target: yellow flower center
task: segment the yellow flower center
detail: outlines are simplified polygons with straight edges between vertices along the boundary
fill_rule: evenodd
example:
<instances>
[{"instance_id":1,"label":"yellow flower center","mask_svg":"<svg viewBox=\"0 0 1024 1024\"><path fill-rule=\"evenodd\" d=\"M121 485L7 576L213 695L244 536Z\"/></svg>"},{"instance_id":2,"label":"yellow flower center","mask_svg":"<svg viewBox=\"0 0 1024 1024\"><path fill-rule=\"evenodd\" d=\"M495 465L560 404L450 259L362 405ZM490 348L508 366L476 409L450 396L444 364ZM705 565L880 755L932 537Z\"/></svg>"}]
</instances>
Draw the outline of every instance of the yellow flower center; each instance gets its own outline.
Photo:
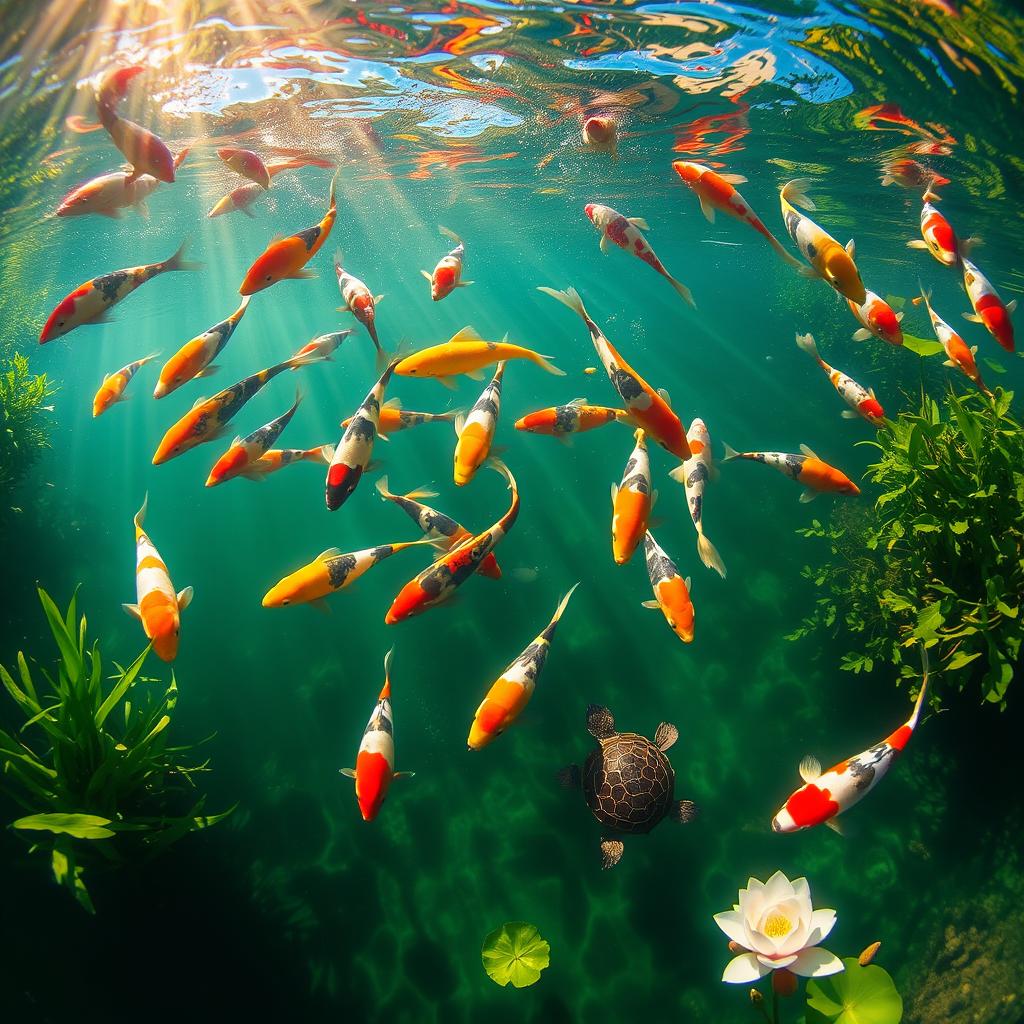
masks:
<instances>
[{"instance_id":1,"label":"yellow flower center","mask_svg":"<svg viewBox=\"0 0 1024 1024\"><path fill-rule=\"evenodd\" d=\"M763 933L768 937L774 939L778 939L783 937L789 933L792 927L790 919L780 912L776 911L768 915L763 928Z\"/></svg>"}]
</instances>

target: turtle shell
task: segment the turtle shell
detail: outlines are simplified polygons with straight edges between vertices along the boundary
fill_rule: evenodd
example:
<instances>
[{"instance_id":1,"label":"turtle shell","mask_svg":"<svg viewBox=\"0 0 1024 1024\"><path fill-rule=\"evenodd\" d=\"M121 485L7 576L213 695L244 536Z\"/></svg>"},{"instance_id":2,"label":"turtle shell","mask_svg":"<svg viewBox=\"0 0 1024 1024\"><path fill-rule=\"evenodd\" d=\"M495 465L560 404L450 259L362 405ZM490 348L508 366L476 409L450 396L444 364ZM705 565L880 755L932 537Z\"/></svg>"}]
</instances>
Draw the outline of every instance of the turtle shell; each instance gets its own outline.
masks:
<instances>
[{"instance_id":1,"label":"turtle shell","mask_svg":"<svg viewBox=\"0 0 1024 1024\"><path fill-rule=\"evenodd\" d=\"M582 782L585 799L595 818L607 828L626 833L647 833L663 818L673 802L675 775L668 758L656 745L643 736L632 733L618 733L600 742L599 748L590 754L584 767Z\"/></svg>"}]
</instances>

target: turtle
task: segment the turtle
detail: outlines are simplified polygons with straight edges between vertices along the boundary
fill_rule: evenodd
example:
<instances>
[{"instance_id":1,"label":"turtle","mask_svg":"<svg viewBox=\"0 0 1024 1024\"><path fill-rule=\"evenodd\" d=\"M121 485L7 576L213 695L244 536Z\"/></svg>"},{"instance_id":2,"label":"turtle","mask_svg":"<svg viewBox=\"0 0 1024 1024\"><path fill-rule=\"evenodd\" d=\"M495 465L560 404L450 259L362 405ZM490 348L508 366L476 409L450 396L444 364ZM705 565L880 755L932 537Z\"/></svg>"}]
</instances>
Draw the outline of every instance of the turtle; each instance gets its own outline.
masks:
<instances>
[{"instance_id":1,"label":"turtle","mask_svg":"<svg viewBox=\"0 0 1024 1024\"><path fill-rule=\"evenodd\" d=\"M649 832L666 816L682 823L693 821L698 811L691 800L675 800L674 795L675 773L665 753L678 739L678 729L673 725L663 722L658 725L653 742L640 734L616 731L613 715L605 706L589 705L586 714L586 729L598 741L599 747L590 753L581 771L578 765L570 765L559 773L560 781L566 786L583 790L584 797L594 817L604 828L618 833L641 834ZM602 869L610 869L621 860L624 846L620 839L601 837Z\"/></svg>"}]
</instances>

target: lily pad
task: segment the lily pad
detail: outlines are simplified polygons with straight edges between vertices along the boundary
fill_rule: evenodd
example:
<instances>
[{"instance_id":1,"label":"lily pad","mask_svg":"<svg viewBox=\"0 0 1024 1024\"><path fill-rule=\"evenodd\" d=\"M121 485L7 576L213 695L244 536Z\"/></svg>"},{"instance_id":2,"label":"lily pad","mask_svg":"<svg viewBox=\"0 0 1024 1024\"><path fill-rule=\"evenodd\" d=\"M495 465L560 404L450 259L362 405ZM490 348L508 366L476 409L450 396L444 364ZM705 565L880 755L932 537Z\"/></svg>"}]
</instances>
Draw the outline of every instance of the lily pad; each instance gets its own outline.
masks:
<instances>
[{"instance_id":1,"label":"lily pad","mask_svg":"<svg viewBox=\"0 0 1024 1024\"><path fill-rule=\"evenodd\" d=\"M807 985L807 1001L806 1024L899 1024L903 1016L903 1001L889 974L877 965L862 967L855 958L847 958L843 961L845 968L844 972L824 978L810 980Z\"/></svg>"},{"instance_id":2,"label":"lily pad","mask_svg":"<svg viewBox=\"0 0 1024 1024\"><path fill-rule=\"evenodd\" d=\"M903 347L910 350L923 357L933 356L944 351L942 344L938 341L921 338L905 333L903 335Z\"/></svg>"},{"instance_id":3,"label":"lily pad","mask_svg":"<svg viewBox=\"0 0 1024 1024\"><path fill-rule=\"evenodd\" d=\"M539 934L538 930L534 925L524 922L508 922L492 932L485 938L481 954L484 969L494 982L504 987L510 982L517 988L527 987L539 980L541 973L550 963L550 946Z\"/></svg>"}]
</instances>

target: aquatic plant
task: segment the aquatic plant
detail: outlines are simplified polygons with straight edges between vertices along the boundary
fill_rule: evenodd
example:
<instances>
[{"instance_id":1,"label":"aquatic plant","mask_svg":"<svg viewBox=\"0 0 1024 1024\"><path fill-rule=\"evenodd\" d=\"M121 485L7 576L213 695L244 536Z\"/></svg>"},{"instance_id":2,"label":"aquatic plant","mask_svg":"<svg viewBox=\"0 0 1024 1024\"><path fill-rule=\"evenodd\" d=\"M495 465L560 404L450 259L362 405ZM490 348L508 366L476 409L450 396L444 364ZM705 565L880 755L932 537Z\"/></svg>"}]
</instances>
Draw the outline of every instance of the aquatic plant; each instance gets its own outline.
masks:
<instances>
[{"instance_id":1,"label":"aquatic plant","mask_svg":"<svg viewBox=\"0 0 1024 1024\"><path fill-rule=\"evenodd\" d=\"M47 414L53 411L46 403L55 390L46 374L33 374L29 368L28 358L14 351L9 357L0 356L0 516L10 507L15 487L23 478L39 454L48 444L50 424Z\"/></svg>"},{"instance_id":2,"label":"aquatic plant","mask_svg":"<svg viewBox=\"0 0 1024 1024\"><path fill-rule=\"evenodd\" d=\"M942 405L922 394L919 408L889 420L870 444L881 453L866 475L881 489L871 513L838 508L827 522L816 520L800 534L827 541L831 557L802 571L821 592L809 617L787 639L795 640L819 629L842 631L856 646L843 657L840 668L852 672L871 671L876 663L892 663L906 679L914 675L914 656L907 649L920 642L931 649L945 687L962 690L977 683L985 700L1004 706L1024 638L1020 602L1024 577L1024 430L1009 412L1014 394L997 389L991 401L980 394L946 395Z\"/></svg>"},{"instance_id":3,"label":"aquatic plant","mask_svg":"<svg viewBox=\"0 0 1024 1024\"><path fill-rule=\"evenodd\" d=\"M484 969L492 980L504 987L511 981L514 987L521 988L532 985L540 979L541 973L550 963L550 946L539 934L538 930L534 925L524 922L508 922L493 931L485 938L481 954Z\"/></svg>"},{"instance_id":4,"label":"aquatic plant","mask_svg":"<svg viewBox=\"0 0 1024 1024\"><path fill-rule=\"evenodd\" d=\"M90 862L114 866L157 854L188 833L214 825L232 812L204 815L205 795L196 797L192 774L207 770L207 762L195 763L188 759L194 745L168 746L167 731L179 694L173 673L168 685L140 674L151 647L147 647L126 669L116 664L107 687L98 641L87 641L85 617L77 618L76 594L63 617L49 595L40 588L39 597L59 655L54 670L38 662L34 673L22 651L17 656L17 679L0 665L0 680L27 719L15 734L0 730L0 789L29 814L12 821L12 827L30 842L32 851L48 852L55 880L68 888L87 911L95 911L82 875Z\"/></svg>"},{"instance_id":5,"label":"aquatic plant","mask_svg":"<svg viewBox=\"0 0 1024 1024\"><path fill-rule=\"evenodd\" d=\"M855 958L847 958L842 961L844 968L842 972L826 979L809 981L807 988L806 1024L899 1024L903 1015L903 1001L889 973L877 965L863 965Z\"/></svg>"}]
</instances>

